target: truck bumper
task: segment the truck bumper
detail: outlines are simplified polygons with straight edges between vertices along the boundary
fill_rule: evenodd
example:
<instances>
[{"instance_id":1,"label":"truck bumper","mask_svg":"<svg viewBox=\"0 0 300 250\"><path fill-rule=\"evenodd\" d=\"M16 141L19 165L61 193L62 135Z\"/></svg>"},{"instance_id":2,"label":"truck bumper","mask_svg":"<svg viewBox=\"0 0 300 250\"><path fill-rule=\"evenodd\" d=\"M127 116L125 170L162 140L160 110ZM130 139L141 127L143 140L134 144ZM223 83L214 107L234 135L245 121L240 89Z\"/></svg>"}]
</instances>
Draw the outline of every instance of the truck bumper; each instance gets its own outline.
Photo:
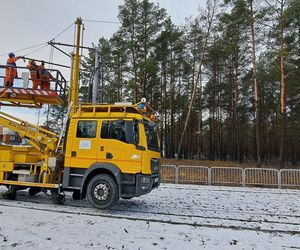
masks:
<instances>
[{"instance_id":1,"label":"truck bumper","mask_svg":"<svg viewBox=\"0 0 300 250\"><path fill-rule=\"evenodd\" d=\"M137 197L146 194L150 192L154 189L159 187L160 183L160 175L158 174L152 175L136 174L135 177L135 183L129 183L125 181L121 181L121 196L122 198L126 198Z\"/></svg>"}]
</instances>

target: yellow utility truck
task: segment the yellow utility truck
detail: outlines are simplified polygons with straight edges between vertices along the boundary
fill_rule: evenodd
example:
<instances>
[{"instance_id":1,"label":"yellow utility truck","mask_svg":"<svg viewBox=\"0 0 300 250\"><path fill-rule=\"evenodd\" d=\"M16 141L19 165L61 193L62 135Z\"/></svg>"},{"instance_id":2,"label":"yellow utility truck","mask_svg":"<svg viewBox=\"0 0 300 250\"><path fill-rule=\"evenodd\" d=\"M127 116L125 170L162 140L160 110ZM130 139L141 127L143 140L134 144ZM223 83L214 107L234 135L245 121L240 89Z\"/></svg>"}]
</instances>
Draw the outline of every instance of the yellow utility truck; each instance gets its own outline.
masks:
<instances>
[{"instance_id":1,"label":"yellow utility truck","mask_svg":"<svg viewBox=\"0 0 300 250\"><path fill-rule=\"evenodd\" d=\"M148 193L160 184L159 168L160 148L154 112L146 108L144 104L117 103L113 104L78 105L78 87L80 58L79 51L82 25L80 17L76 22L76 47L73 57L72 77L69 95L69 110L65 124L60 135L55 134L47 129L31 124L5 113L0 112L0 125L16 132L30 144L28 145L0 145L0 185L8 186L8 191L2 195L6 198L15 199L18 190L29 188L29 195L34 195L41 191L50 190L54 203L64 203L64 191L73 191L73 199L82 199L87 198L90 204L97 208L102 209L112 206L118 202L119 198L128 199ZM22 95L7 95L5 100L11 103L22 103ZM36 100L26 96L26 105L35 104Z\"/></svg>"}]
</instances>

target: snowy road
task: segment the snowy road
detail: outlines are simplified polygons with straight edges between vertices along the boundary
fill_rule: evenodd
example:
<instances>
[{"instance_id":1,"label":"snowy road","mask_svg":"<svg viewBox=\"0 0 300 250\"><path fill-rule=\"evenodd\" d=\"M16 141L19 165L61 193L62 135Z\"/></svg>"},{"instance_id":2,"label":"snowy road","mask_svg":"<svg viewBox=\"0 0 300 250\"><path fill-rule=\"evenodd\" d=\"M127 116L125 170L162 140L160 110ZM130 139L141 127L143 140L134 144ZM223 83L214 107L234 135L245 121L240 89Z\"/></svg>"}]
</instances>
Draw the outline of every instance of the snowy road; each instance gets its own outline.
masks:
<instances>
[{"instance_id":1,"label":"snowy road","mask_svg":"<svg viewBox=\"0 0 300 250\"><path fill-rule=\"evenodd\" d=\"M13 249L17 247L21 249L122 249L230 249L300 249L300 191L294 190L288 190L228 187L201 186L164 184L157 190L148 195L130 200L123 200L113 209L100 211L93 208L85 201L72 201L69 195L64 206L51 205L49 196L42 193L34 197L29 197L25 191L20 191L16 202L0 199L0 249Z\"/></svg>"}]
</instances>

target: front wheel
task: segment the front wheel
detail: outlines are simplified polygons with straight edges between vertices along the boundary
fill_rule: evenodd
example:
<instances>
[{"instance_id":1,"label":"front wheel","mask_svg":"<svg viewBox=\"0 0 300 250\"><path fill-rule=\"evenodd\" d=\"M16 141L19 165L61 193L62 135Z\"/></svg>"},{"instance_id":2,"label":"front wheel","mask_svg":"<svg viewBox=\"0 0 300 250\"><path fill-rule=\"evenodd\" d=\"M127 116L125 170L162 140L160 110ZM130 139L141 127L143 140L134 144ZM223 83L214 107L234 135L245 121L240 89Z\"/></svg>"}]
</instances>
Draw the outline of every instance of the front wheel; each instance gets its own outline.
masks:
<instances>
[{"instance_id":1,"label":"front wheel","mask_svg":"<svg viewBox=\"0 0 300 250\"><path fill-rule=\"evenodd\" d=\"M87 199L92 206L99 209L104 209L110 207L114 205L118 202L119 198L119 194L117 184L115 180L109 175L105 174L101 174L93 177L89 182L87 188Z\"/></svg>"}]
</instances>

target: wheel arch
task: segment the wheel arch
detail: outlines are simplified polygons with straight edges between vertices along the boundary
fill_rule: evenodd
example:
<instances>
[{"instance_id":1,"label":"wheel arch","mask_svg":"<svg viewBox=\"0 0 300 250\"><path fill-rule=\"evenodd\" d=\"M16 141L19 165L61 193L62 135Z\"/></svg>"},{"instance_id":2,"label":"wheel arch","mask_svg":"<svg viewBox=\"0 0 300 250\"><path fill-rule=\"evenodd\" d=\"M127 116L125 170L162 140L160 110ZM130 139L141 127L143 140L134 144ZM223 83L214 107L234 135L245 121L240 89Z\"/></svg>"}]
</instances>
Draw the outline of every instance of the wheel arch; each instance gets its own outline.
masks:
<instances>
[{"instance_id":1,"label":"wheel arch","mask_svg":"<svg viewBox=\"0 0 300 250\"><path fill-rule=\"evenodd\" d=\"M98 163L98 162L91 165L91 166L85 173L83 177L83 179L81 187L81 197L82 199L86 197L86 194L87 186L90 180L95 176L99 174L107 174L113 177L116 182L118 188L119 194L120 196L120 190L121 192L120 185L120 169L116 166L114 164L108 163Z\"/></svg>"}]
</instances>

